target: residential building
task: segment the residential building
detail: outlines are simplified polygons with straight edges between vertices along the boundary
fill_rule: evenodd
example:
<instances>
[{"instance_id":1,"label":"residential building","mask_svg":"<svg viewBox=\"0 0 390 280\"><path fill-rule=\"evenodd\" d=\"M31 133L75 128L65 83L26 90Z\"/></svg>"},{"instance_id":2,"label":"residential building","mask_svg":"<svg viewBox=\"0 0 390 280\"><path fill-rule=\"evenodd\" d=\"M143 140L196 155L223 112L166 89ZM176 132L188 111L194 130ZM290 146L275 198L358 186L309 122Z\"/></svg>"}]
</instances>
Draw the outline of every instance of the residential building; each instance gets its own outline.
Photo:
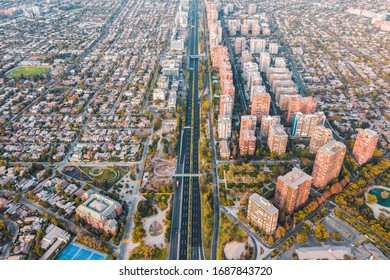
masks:
<instances>
[{"instance_id":1,"label":"residential building","mask_svg":"<svg viewBox=\"0 0 390 280\"><path fill-rule=\"evenodd\" d=\"M309 149L311 154L312 153L316 153L318 149L328 143L332 138L332 130L323 126L319 125L314 127L310 140Z\"/></svg>"},{"instance_id":2,"label":"residential building","mask_svg":"<svg viewBox=\"0 0 390 280\"><path fill-rule=\"evenodd\" d=\"M218 118L218 137L221 139L229 139L231 136L231 124L232 120L230 116L225 116L219 115Z\"/></svg>"},{"instance_id":3,"label":"residential building","mask_svg":"<svg viewBox=\"0 0 390 280\"><path fill-rule=\"evenodd\" d=\"M256 147L256 141L255 132L252 130L241 130L240 133L239 146L241 155L254 155Z\"/></svg>"},{"instance_id":4,"label":"residential building","mask_svg":"<svg viewBox=\"0 0 390 280\"><path fill-rule=\"evenodd\" d=\"M275 124L270 127L268 134L268 139L267 143L269 148L271 152L276 152L277 155L280 155L286 152L286 149L288 140L288 136L284 129L284 126L279 124Z\"/></svg>"},{"instance_id":5,"label":"residential building","mask_svg":"<svg viewBox=\"0 0 390 280\"><path fill-rule=\"evenodd\" d=\"M256 130L256 125L257 121L256 116L248 115L243 115L245 116L241 116L241 123L240 130Z\"/></svg>"},{"instance_id":6,"label":"residential building","mask_svg":"<svg viewBox=\"0 0 390 280\"><path fill-rule=\"evenodd\" d=\"M336 141L332 140L322 147L317 151L312 174L313 180L313 185L318 188L322 189L326 187L329 183L333 179L338 177L341 169L346 151L346 146L341 142Z\"/></svg>"},{"instance_id":7,"label":"residential building","mask_svg":"<svg viewBox=\"0 0 390 280\"><path fill-rule=\"evenodd\" d=\"M323 112L317 112L314 114L304 114L300 112L295 113L292 123L291 134L292 135L298 137L311 137L313 131L315 126L322 125L323 125L326 119L326 118Z\"/></svg>"},{"instance_id":8,"label":"residential building","mask_svg":"<svg viewBox=\"0 0 390 280\"><path fill-rule=\"evenodd\" d=\"M227 160L230 158L230 149L227 141L226 140L222 140L219 142L220 154L221 158Z\"/></svg>"},{"instance_id":9,"label":"residential building","mask_svg":"<svg viewBox=\"0 0 390 280\"><path fill-rule=\"evenodd\" d=\"M266 52L262 52L260 55L260 71L263 72L267 72L268 68L270 65L271 59L270 54Z\"/></svg>"},{"instance_id":10,"label":"residential building","mask_svg":"<svg viewBox=\"0 0 390 280\"><path fill-rule=\"evenodd\" d=\"M272 205L272 203L263 197L259 196L257 193L253 193L249 198L248 207L248 219L255 224L258 228L262 230L267 234L272 234L275 232L277 224L279 211L276 207Z\"/></svg>"},{"instance_id":11,"label":"residential building","mask_svg":"<svg viewBox=\"0 0 390 280\"><path fill-rule=\"evenodd\" d=\"M259 87L264 88L260 86L256 86L255 88L254 86L254 90L252 98L251 111L251 115L256 116L259 123L263 116L268 116L270 111L271 98L269 94L262 90L257 90L255 89Z\"/></svg>"},{"instance_id":12,"label":"residential building","mask_svg":"<svg viewBox=\"0 0 390 280\"><path fill-rule=\"evenodd\" d=\"M288 214L292 214L293 212L304 204L305 204L309 196L310 190L313 180L313 178L301 170L294 167L291 171L283 176L278 176L277 182L274 200L275 205L280 211L284 211Z\"/></svg>"},{"instance_id":13,"label":"residential building","mask_svg":"<svg viewBox=\"0 0 390 280\"><path fill-rule=\"evenodd\" d=\"M276 43L270 43L269 46L269 53L272 54L278 54L278 44Z\"/></svg>"},{"instance_id":14,"label":"residential building","mask_svg":"<svg viewBox=\"0 0 390 280\"><path fill-rule=\"evenodd\" d=\"M260 134L262 138L266 138L267 139L269 132L269 130L271 126L276 124L280 124L280 116L263 116L261 120L261 123Z\"/></svg>"},{"instance_id":15,"label":"residential building","mask_svg":"<svg viewBox=\"0 0 390 280\"><path fill-rule=\"evenodd\" d=\"M287 122L290 123L292 122L294 115L297 112L301 112L307 114L313 114L315 111L317 105L317 101L311 97L303 97L299 95L297 95L290 99L288 107Z\"/></svg>"},{"instance_id":16,"label":"residential building","mask_svg":"<svg viewBox=\"0 0 390 280\"><path fill-rule=\"evenodd\" d=\"M372 157L376 148L376 147L378 140L378 135L375 131L368 129L360 129L358 132L355 144L353 148L353 154L358 164L360 165L364 164L369 161Z\"/></svg>"},{"instance_id":17,"label":"residential building","mask_svg":"<svg viewBox=\"0 0 390 280\"><path fill-rule=\"evenodd\" d=\"M232 116L233 108L233 99L228 95L222 95L220 98L220 115L223 116Z\"/></svg>"}]
</instances>

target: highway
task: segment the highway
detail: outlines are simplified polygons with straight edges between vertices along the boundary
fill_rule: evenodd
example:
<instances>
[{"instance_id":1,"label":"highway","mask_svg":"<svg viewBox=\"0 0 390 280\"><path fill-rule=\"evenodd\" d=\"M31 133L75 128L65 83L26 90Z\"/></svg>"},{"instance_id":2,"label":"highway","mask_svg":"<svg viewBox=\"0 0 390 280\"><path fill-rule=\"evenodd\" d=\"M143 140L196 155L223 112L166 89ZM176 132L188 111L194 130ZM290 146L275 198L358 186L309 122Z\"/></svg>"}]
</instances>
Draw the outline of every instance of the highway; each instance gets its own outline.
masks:
<instances>
[{"instance_id":1,"label":"highway","mask_svg":"<svg viewBox=\"0 0 390 280\"><path fill-rule=\"evenodd\" d=\"M175 181L175 192L173 204L169 259L177 259L181 260L192 259L203 259L201 223L201 204L199 182L198 177L176 177L178 181L178 186ZM177 169L177 173L198 173L198 144L200 131L199 124L199 119L200 107L198 101L198 58L196 57L199 53L198 44L199 46L198 30L199 24L197 0L193 0L190 16L188 47L187 53L189 77L187 91L187 104L185 108L185 119L184 128L179 136L179 148Z\"/></svg>"}]
</instances>

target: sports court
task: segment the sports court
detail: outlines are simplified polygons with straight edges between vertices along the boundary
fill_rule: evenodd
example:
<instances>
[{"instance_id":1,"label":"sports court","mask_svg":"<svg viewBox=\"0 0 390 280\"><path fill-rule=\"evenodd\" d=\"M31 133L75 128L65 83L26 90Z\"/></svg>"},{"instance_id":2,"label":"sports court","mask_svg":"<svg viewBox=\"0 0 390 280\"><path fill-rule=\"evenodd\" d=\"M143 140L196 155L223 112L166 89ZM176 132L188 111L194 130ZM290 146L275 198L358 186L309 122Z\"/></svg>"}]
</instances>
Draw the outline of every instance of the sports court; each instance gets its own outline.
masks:
<instances>
[{"instance_id":1,"label":"sports court","mask_svg":"<svg viewBox=\"0 0 390 280\"><path fill-rule=\"evenodd\" d=\"M57 258L57 260L104 260L107 256L107 254L102 253L82 245L74 242L71 242L60 254Z\"/></svg>"}]
</instances>

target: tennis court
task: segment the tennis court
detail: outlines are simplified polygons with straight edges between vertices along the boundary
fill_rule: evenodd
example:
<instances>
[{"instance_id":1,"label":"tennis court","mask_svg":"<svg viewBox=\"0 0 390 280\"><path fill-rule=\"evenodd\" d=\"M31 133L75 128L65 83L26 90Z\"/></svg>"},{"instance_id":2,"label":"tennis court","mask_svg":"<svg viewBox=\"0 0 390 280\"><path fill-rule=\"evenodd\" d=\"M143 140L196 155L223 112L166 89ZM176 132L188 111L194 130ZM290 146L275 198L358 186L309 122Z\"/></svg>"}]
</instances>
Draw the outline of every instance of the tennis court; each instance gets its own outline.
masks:
<instances>
[{"instance_id":1,"label":"tennis court","mask_svg":"<svg viewBox=\"0 0 390 280\"><path fill-rule=\"evenodd\" d=\"M57 260L103 260L108 256L105 254L97 251L86 247L80 244L73 242L72 242L63 250L57 258Z\"/></svg>"}]
</instances>

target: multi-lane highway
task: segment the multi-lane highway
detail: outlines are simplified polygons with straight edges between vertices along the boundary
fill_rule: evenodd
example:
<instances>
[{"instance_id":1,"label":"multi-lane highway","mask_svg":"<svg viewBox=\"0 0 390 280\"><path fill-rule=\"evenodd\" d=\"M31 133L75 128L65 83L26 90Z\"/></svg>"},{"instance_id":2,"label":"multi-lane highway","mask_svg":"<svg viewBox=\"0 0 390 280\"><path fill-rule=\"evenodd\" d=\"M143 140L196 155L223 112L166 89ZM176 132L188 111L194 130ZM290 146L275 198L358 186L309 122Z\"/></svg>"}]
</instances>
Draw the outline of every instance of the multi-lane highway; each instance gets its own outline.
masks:
<instances>
[{"instance_id":1,"label":"multi-lane highway","mask_svg":"<svg viewBox=\"0 0 390 280\"><path fill-rule=\"evenodd\" d=\"M179 181L174 183L176 187L175 191L172 216L171 234L169 259L203 259L201 221L201 204L199 182L198 177L175 177ZM186 103L184 128L179 136L179 149L177 169L177 174L196 174L199 172L198 165L198 144L200 131L199 124L199 117L200 109L198 97L198 57L199 51L198 47L199 43L198 32L199 25L198 6L197 0L193 0L190 15L189 35L187 52L189 77L188 82Z\"/></svg>"}]
</instances>

